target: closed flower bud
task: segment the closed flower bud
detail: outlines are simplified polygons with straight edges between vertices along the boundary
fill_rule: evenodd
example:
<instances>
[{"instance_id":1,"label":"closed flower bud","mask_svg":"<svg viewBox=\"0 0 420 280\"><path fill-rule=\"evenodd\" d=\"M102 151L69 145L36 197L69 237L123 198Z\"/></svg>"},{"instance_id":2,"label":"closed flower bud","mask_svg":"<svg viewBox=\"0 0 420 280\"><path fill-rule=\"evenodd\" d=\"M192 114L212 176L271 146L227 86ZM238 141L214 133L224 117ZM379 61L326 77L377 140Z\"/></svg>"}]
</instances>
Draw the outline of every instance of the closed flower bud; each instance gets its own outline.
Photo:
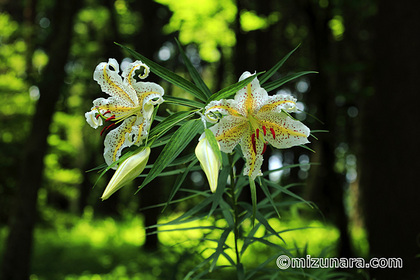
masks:
<instances>
[{"instance_id":1,"label":"closed flower bud","mask_svg":"<svg viewBox=\"0 0 420 280\"><path fill-rule=\"evenodd\" d=\"M214 193L217 189L219 170L221 166L221 162L219 161L217 156L215 152L210 145L209 140L205 137L201 139L196 147L195 152L196 156L200 163L201 167L205 173L209 183L211 191Z\"/></svg>"},{"instance_id":2,"label":"closed flower bud","mask_svg":"<svg viewBox=\"0 0 420 280\"><path fill-rule=\"evenodd\" d=\"M101 198L103 200L108 199L111 195L124 186L139 176L144 169L146 165L151 151L150 147L146 147L141 151L131 156L121 163L118 167L110 181L107 186Z\"/></svg>"}]
</instances>

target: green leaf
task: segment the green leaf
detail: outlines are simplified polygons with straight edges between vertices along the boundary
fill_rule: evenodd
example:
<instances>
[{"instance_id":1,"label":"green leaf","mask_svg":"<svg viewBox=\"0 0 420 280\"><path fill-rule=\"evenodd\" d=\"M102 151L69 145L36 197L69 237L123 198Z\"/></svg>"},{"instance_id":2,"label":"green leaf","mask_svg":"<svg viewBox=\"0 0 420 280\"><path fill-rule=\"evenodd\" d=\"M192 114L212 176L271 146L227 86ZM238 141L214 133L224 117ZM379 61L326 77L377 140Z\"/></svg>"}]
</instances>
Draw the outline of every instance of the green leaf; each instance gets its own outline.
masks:
<instances>
[{"instance_id":1,"label":"green leaf","mask_svg":"<svg viewBox=\"0 0 420 280\"><path fill-rule=\"evenodd\" d=\"M312 208L313 208L312 204L308 201L299 196L294 193L290 191L286 188L279 185L269 180L265 179L263 179L267 185L271 186L272 187L280 190L284 193L294 198L303 202Z\"/></svg>"},{"instance_id":2,"label":"green leaf","mask_svg":"<svg viewBox=\"0 0 420 280\"><path fill-rule=\"evenodd\" d=\"M228 236L232 230L232 228L228 227L230 228L225 229L220 238L219 237L218 245L214 254L213 255L213 260L211 265L209 269L210 272L213 271L214 267L215 267L219 257L222 252L225 248L226 242Z\"/></svg>"},{"instance_id":3,"label":"green leaf","mask_svg":"<svg viewBox=\"0 0 420 280\"><path fill-rule=\"evenodd\" d=\"M194 160L193 160L183 173L178 176L172 189L167 202L165 206L162 210L162 214L164 212L167 207L171 202L177 192L181 186L184 181L186 177L189 173L193 167L194 167L198 160L196 159Z\"/></svg>"},{"instance_id":4,"label":"green leaf","mask_svg":"<svg viewBox=\"0 0 420 280\"><path fill-rule=\"evenodd\" d=\"M177 39L175 39L177 43L180 52L188 71L190 74L194 82L201 91L205 94L208 99L212 94L210 90L204 82L199 74L186 55L180 43Z\"/></svg>"},{"instance_id":5,"label":"green leaf","mask_svg":"<svg viewBox=\"0 0 420 280\"><path fill-rule=\"evenodd\" d=\"M255 181L250 178L249 181L251 193L252 207L252 226L254 226L255 222L257 207L257 199L256 188Z\"/></svg>"},{"instance_id":6,"label":"green leaf","mask_svg":"<svg viewBox=\"0 0 420 280\"><path fill-rule=\"evenodd\" d=\"M281 218L280 213L279 213L277 208L274 202L271 194L269 190L268 189L267 185L265 183L263 179L262 181L260 177L259 179L260 185L265 195L275 210L278 217Z\"/></svg>"},{"instance_id":7,"label":"green leaf","mask_svg":"<svg viewBox=\"0 0 420 280\"><path fill-rule=\"evenodd\" d=\"M168 82L177 86L192 94L199 99L205 102L207 100L206 96L196 85L180 76L160 65L156 63L142 55L127 47L117 43L116 44L124 49L129 53L135 58L140 60L149 66L154 73L160 77Z\"/></svg>"},{"instance_id":8,"label":"green leaf","mask_svg":"<svg viewBox=\"0 0 420 280\"><path fill-rule=\"evenodd\" d=\"M283 85L288 82L298 78L304 75L311 74L315 74L319 72L313 71L303 71L301 72L290 74L279 79L265 84L264 83L263 88L268 92L269 92Z\"/></svg>"},{"instance_id":9,"label":"green leaf","mask_svg":"<svg viewBox=\"0 0 420 280\"><path fill-rule=\"evenodd\" d=\"M243 87L250 83L250 82L263 72L259 72L259 73L254 74L245 79L227 87L215 93L210 97L209 102L213 100L218 100L227 98L234 94Z\"/></svg>"},{"instance_id":10,"label":"green leaf","mask_svg":"<svg viewBox=\"0 0 420 280\"><path fill-rule=\"evenodd\" d=\"M202 125L201 120L197 119L195 120L191 120L182 125L178 130L174 133L169 142L163 149L161 153L155 162L139 189L141 189L150 182L156 177L185 149L192 140L202 129Z\"/></svg>"},{"instance_id":11,"label":"green leaf","mask_svg":"<svg viewBox=\"0 0 420 280\"><path fill-rule=\"evenodd\" d=\"M265 83L271 76L275 74L278 70L293 53L299 48L300 44L299 45L285 56L275 65L269 70L260 77L259 80L261 85Z\"/></svg>"},{"instance_id":12,"label":"green leaf","mask_svg":"<svg viewBox=\"0 0 420 280\"><path fill-rule=\"evenodd\" d=\"M222 155L220 150L219 145L216 139L216 138L211 130L207 129L205 129L205 136L209 142L210 146L211 147L213 151L216 155L220 163L222 162Z\"/></svg>"},{"instance_id":13,"label":"green leaf","mask_svg":"<svg viewBox=\"0 0 420 280\"><path fill-rule=\"evenodd\" d=\"M186 99L183 98L166 95L165 94L165 98L164 98L166 103L171 103L179 105L186 106L194 108L199 108L197 109L203 108L205 104L194 100Z\"/></svg>"},{"instance_id":14,"label":"green leaf","mask_svg":"<svg viewBox=\"0 0 420 280\"><path fill-rule=\"evenodd\" d=\"M150 131L149 138L150 140L154 137L158 138L181 121L187 119L192 116L195 111L180 111L182 112L177 112L171 115L166 118Z\"/></svg>"}]
</instances>

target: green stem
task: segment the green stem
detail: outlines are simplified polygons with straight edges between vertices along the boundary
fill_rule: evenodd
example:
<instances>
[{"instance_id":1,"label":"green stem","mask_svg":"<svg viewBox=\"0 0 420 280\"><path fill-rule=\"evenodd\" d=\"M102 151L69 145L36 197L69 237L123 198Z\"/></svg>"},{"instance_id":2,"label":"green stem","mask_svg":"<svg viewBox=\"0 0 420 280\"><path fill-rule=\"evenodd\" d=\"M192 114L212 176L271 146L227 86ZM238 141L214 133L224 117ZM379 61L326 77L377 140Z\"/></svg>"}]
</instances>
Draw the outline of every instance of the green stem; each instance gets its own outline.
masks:
<instances>
[{"instance_id":1,"label":"green stem","mask_svg":"<svg viewBox=\"0 0 420 280\"><path fill-rule=\"evenodd\" d=\"M236 267L238 279L242 279L242 267L239 250L238 244L239 236L239 216L238 203L236 194L235 189L236 177L234 171L233 156L231 153L229 156L229 162L231 170L230 171L230 193L233 212L234 226L233 233L234 231L234 240L236 259Z\"/></svg>"}]
</instances>

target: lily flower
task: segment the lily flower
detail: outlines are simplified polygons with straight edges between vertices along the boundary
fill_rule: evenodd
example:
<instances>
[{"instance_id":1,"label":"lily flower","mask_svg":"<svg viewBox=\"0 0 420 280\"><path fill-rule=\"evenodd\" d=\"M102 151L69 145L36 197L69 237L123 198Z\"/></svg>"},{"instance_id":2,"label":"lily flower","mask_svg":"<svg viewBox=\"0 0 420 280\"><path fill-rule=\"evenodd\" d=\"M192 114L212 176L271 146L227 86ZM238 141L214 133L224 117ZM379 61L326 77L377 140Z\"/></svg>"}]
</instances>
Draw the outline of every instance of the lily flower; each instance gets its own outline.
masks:
<instances>
[{"instance_id":1,"label":"lily flower","mask_svg":"<svg viewBox=\"0 0 420 280\"><path fill-rule=\"evenodd\" d=\"M205 134L203 134L200 139L199 143L196 147L195 152L196 156L200 163L201 167L205 173L209 183L210 189L214 194L217 188L219 171L221 166L221 163L218 157L205 136Z\"/></svg>"},{"instance_id":2,"label":"lily flower","mask_svg":"<svg viewBox=\"0 0 420 280\"><path fill-rule=\"evenodd\" d=\"M290 147L304 144L309 142L307 139L310 133L309 128L300 122L291 118L288 113L297 111L296 106L296 99L290 95L280 94L272 96L268 95L265 89L261 87L257 78L237 92L233 99L213 101L208 104L205 109L205 114L208 120L212 122L217 122L220 116L219 122L210 128L220 145L220 151L227 153L231 153L236 145L240 144L246 163L243 174L249 176L253 181L258 176L262 176L261 169L264 153L268 144L280 149L290 148ZM248 72L244 72L239 80L243 80L252 75Z\"/></svg>"},{"instance_id":3,"label":"lily flower","mask_svg":"<svg viewBox=\"0 0 420 280\"><path fill-rule=\"evenodd\" d=\"M96 128L104 123L110 123L102 129L101 135L107 130L111 130L105 137L104 146L105 144L104 155L105 161L109 165L120 158L123 149L133 145L140 146L147 135L150 128L154 105L162 103L163 99L164 91L162 87L155 83L137 81L147 77L150 71L148 66L140 61L136 61L132 63L123 71L122 76L119 75L119 65L115 59L109 59L108 63L104 62L100 63L96 68L93 76L94 80L98 82L103 92L111 96L107 99L103 98L99 98L93 101L93 106L90 111L85 114L86 120L93 128Z\"/></svg>"},{"instance_id":4,"label":"lily flower","mask_svg":"<svg viewBox=\"0 0 420 280\"><path fill-rule=\"evenodd\" d=\"M144 149L128 158L119 165L113 176L105 189L104 193L102 195L101 199L104 200L108 199L111 195L141 174L144 169L146 165L151 151L150 147L143 148Z\"/></svg>"}]
</instances>

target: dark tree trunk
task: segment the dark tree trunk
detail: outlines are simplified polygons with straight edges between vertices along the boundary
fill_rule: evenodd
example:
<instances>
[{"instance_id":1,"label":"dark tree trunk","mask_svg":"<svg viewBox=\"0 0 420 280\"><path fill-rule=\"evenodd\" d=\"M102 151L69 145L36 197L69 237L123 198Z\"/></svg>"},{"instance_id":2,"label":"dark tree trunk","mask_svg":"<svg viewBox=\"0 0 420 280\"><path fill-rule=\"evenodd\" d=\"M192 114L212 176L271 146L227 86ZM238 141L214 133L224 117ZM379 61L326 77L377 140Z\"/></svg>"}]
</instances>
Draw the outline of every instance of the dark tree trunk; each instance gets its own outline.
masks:
<instances>
[{"instance_id":1,"label":"dark tree trunk","mask_svg":"<svg viewBox=\"0 0 420 280\"><path fill-rule=\"evenodd\" d=\"M420 208L420 193L418 173L420 153L418 136L420 93L418 83L420 75L420 37L412 33L420 29L420 18L418 14L420 7L420 1L407 1L403 3L395 1L378 1L376 35L374 44L375 54L374 80L375 92L367 101L363 110L362 147L360 158L361 187L365 220L368 236L371 257L399 257L403 259L403 269L375 269L371 271L372 279L418 279L413 276L420 277Z\"/></svg>"},{"instance_id":2,"label":"dark tree trunk","mask_svg":"<svg viewBox=\"0 0 420 280\"><path fill-rule=\"evenodd\" d=\"M37 105L31 128L22 160L21 173L10 220L10 231L6 241L0 278L6 280L17 279L21 280L29 278L33 238L33 231L37 215L37 199L38 191L42 183L44 165L43 161L47 148L47 137L49 133L49 128L65 75L64 67L67 60L71 43L71 37L74 17L79 7L81 1L57 1L51 24L53 28L49 41L51 43L48 53L50 59L43 74L39 87L41 95Z\"/></svg>"},{"instance_id":3,"label":"dark tree trunk","mask_svg":"<svg viewBox=\"0 0 420 280\"><path fill-rule=\"evenodd\" d=\"M141 1L137 1L132 3L134 9L140 12L144 23L144 26L135 41L135 50L140 53L153 60L155 59L155 55L163 44L167 38L162 33L163 26L167 23L167 18L170 14L166 7L152 1L143 2ZM165 180L161 177L158 177L142 190L138 194L141 207L143 208L158 204L162 201L164 185ZM156 228L146 229L146 239L143 248L149 251L154 251L158 248L159 242L157 233L155 233ZM161 208L151 208L142 211L144 218L144 226L149 227L157 224ZM154 149L149 159L150 164L159 156L159 149ZM148 81L157 81L157 75L152 75L148 77Z\"/></svg>"},{"instance_id":4,"label":"dark tree trunk","mask_svg":"<svg viewBox=\"0 0 420 280\"><path fill-rule=\"evenodd\" d=\"M311 1L306 1L306 8L308 20L308 25L312 28L311 33L314 34L312 49L313 49L316 66L319 73L314 79L309 102L310 106L315 106L316 110L316 117L325 122L326 124L314 123L311 129L327 129L330 133L318 135L318 140L310 140L314 142L313 149L317 152L312 157L311 162L320 162L320 165L311 167L310 175L306 192L306 199L314 201L326 218L329 221L336 225L340 233L340 239L337 250L340 257L348 257L352 255L351 245L348 227L348 219L345 213L343 191L345 180L344 175L335 172L335 149L338 143L338 131L340 131L337 121L338 114L335 102L336 92L338 90L337 82L340 78L337 73L337 71L331 70L331 63L337 60L337 50L332 41L330 30L328 26L328 22L331 18L331 10L324 11L320 10L318 4Z\"/></svg>"}]
</instances>

